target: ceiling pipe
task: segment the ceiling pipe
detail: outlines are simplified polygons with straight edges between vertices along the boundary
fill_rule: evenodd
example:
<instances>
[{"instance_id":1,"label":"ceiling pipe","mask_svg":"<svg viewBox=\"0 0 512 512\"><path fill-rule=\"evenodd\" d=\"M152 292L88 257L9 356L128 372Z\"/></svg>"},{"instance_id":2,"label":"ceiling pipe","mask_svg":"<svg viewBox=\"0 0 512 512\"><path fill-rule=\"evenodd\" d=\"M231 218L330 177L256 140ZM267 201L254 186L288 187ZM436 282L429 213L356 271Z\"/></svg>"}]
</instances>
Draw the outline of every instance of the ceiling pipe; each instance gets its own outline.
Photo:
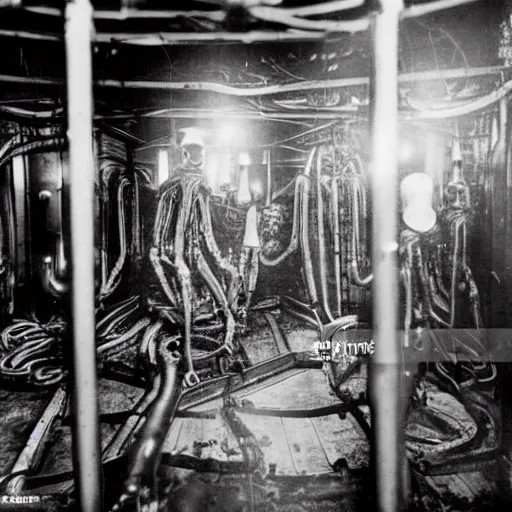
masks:
<instances>
[{"instance_id":1,"label":"ceiling pipe","mask_svg":"<svg viewBox=\"0 0 512 512\"><path fill-rule=\"evenodd\" d=\"M98 10L94 12L94 19L111 20L142 19L169 19L186 16L189 17L201 17L213 21L224 21L226 14L223 10L212 11L190 10L149 10L125 8L119 11L111 10ZM364 6L364 0L334 0L301 7L283 8L285 12L301 17L315 16L335 13L346 10L358 8ZM24 8L26 11L49 16L60 17L62 13L61 9L46 7L28 6ZM21 0L4 0L7 2L15 2L21 4Z\"/></svg>"},{"instance_id":2,"label":"ceiling pipe","mask_svg":"<svg viewBox=\"0 0 512 512\"><path fill-rule=\"evenodd\" d=\"M84 512L100 512L102 508L99 419L97 390L95 324L95 306L94 229L94 183L93 124L92 61L93 10L89 0L70 0L66 6L65 36L67 81L67 97L70 186L72 300L71 314L73 335L73 406L75 418L75 427L73 431L75 484L78 488L79 508Z\"/></svg>"},{"instance_id":3,"label":"ceiling pipe","mask_svg":"<svg viewBox=\"0 0 512 512\"><path fill-rule=\"evenodd\" d=\"M264 6L257 6L248 9L251 15L260 20L286 25L291 31L272 31L226 32L215 31L207 32L175 32L140 34L126 33L99 33L94 36L94 43L117 43L158 46L169 44L184 43L195 44L199 42L235 42L248 43L293 40L299 41L323 39L334 34L364 32L370 27L370 17L366 16L352 20L312 20L304 19L290 9ZM417 5L412 5L402 11L402 18L417 18L441 10L457 7L475 2L479 0L439 0ZM2 29L0 35L2 36L53 41L61 41L61 34L44 34L28 31L22 31ZM208 17L208 11L204 11L201 17Z\"/></svg>"},{"instance_id":4,"label":"ceiling pipe","mask_svg":"<svg viewBox=\"0 0 512 512\"><path fill-rule=\"evenodd\" d=\"M401 429L401 384L400 343L397 331L398 305L398 270L397 263L398 241L397 233L398 143L398 34L400 16L403 6L403 0L381 0L381 10L373 19L373 68L374 72L372 88L372 161L370 174L373 220L372 225L373 317L375 352L370 361L369 390L372 415L372 467L374 474L376 509L380 512L397 512L404 509L401 473L403 466L403 441Z\"/></svg>"},{"instance_id":5,"label":"ceiling pipe","mask_svg":"<svg viewBox=\"0 0 512 512\"><path fill-rule=\"evenodd\" d=\"M127 81L104 79L96 80L93 84L97 87L105 87L129 89L174 90L210 92L239 97L258 97L297 92L354 87L370 84L370 77L338 78L337 79L305 81L287 84L279 84L260 87L245 88L211 82L184 82L135 80ZM462 68L406 73L398 75L399 83L404 83L428 81L440 81L464 78L475 78L502 74L510 68L503 66L489 66L491 67ZM48 85L60 85L64 82L59 78L28 77L4 74L0 74L0 82Z\"/></svg>"}]
</instances>

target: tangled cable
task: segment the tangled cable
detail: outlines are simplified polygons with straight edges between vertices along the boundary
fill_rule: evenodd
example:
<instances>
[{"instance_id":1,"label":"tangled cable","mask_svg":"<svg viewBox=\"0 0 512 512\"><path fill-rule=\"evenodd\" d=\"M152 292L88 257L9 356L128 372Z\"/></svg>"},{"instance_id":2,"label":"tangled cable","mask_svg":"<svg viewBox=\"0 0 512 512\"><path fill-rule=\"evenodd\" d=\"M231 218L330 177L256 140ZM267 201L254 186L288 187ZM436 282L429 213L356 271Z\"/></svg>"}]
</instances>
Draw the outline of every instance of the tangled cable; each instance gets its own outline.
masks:
<instances>
[{"instance_id":1,"label":"tangled cable","mask_svg":"<svg viewBox=\"0 0 512 512\"><path fill-rule=\"evenodd\" d=\"M0 377L7 381L36 386L50 386L58 383L63 379L65 372L62 366L63 358L62 343L67 327L61 318L54 318L44 325L40 323L17 319L2 332L0 339L1 344Z\"/></svg>"},{"instance_id":2,"label":"tangled cable","mask_svg":"<svg viewBox=\"0 0 512 512\"><path fill-rule=\"evenodd\" d=\"M10 325L4 329L0 336L0 379L24 388L52 386L61 382L67 375L65 360L65 344L69 342L69 328L63 318L56 316L44 324L33 320L17 319ZM102 314L102 318L97 322L96 333L97 355L100 363L136 345L141 340L142 334L151 324L150 318L144 315L144 311L140 306L139 297L132 297L106 309L97 311L98 316Z\"/></svg>"}]
</instances>

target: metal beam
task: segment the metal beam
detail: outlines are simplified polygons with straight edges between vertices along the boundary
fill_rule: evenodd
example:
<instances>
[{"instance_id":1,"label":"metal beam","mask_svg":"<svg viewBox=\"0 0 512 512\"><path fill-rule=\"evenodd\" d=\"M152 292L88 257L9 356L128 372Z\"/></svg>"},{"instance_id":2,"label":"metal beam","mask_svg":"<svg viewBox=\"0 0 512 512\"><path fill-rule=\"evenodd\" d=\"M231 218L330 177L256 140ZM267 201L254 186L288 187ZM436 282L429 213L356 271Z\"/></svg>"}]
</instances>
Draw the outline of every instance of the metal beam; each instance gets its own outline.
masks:
<instances>
[{"instance_id":1,"label":"metal beam","mask_svg":"<svg viewBox=\"0 0 512 512\"><path fill-rule=\"evenodd\" d=\"M66 46L68 129L70 174L71 255L72 269L73 401L75 419L73 444L76 481L79 493L80 509L84 512L97 512L101 510L100 449L99 423L97 389L95 327L94 210L93 108L92 75L92 52L91 43L93 32L92 16L93 10L89 0L71 0L66 7L65 40Z\"/></svg>"},{"instance_id":2,"label":"metal beam","mask_svg":"<svg viewBox=\"0 0 512 512\"><path fill-rule=\"evenodd\" d=\"M373 467L375 472L376 508L379 512L398 512L401 507L401 483L402 441L400 433L401 407L400 399L401 379L399 338L397 334L398 294L397 244L398 134L398 27L403 4L401 0L382 0L382 10L373 20L373 52L374 64L372 136L372 157L371 174L373 230L372 234L373 298L373 315L375 350L370 367L370 396L372 408L373 446Z\"/></svg>"}]
</instances>

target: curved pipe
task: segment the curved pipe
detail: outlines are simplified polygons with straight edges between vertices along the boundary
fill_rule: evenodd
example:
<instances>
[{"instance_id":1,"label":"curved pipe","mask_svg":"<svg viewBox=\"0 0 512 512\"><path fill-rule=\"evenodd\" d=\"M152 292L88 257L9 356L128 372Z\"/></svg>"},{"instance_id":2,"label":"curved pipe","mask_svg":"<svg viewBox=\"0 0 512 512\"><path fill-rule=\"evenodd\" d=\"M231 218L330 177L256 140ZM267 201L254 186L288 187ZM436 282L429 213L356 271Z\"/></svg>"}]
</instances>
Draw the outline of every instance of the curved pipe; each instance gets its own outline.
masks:
<instances>
[{"instance_id":1,"label":"curved pipe","mask_svg":"<svg viewBox=\"0 0 512 512\"><path fill-rule=\"evenodd\" d=\"M299 173L294 179L271 197L275 200L289 189L295 182L293 218L292 231L289 244L283 253L274 259L269 259L260 253L260 260L264 266L275 266L281 263L287 257L295 251L300 244L304 261L306 277L306 281L312 302L317 302L317 293L313 275L310 245L309 242L309 208L310 178L316 147L310 151L303 174Z\"/></svg>"},{"instance_id":2,"label":"curved pipe","mask_svg":"<svg viewBox=\"0 0 512 512\"><path fill-rule=\"evenodd\" d=\"M118 185L117 204L118 208L118 228L120 252L117 260L106 282L101 288L99 294L100 300L103 300L111 295L119 285L121 278L121 274L125 264L128 250L126 238L127 237L126 226L124 196L124 191L126 187L131 185L130 181L126 178L123 178Z\"/></svg>"},{"instance_id":3,"label":"curved pipe","mask_svg":"<svg viewBox=\"0 0 512 512\"><path fill-rule=\"evenodd\" d=\"M412 317L412 282L410 264L410 259L408 259L406 264L402 268L400 272L401 273L402 281L405 291L405 304L404 327L404 347L409 348L409 332L411 327Z\"/></svg>"},{"instance_id":4,"label":"curved pipe","mask_svg":"<svg viewBox=\"0 0 512 512\"><path fill-rule=\"evenodd\" d=\"M512 80L509 80L496 90L487 95L466 103L462 105L440 110L428 109L424 104L417 102L414 103L419 110L404 115L404 119L410 120L417 119L443 119L464 116L482 110L506 97L508 93L512 90Z\"/></svg>"},{"instance_id":5,"label":"curved pipe","mask_svg":"<svg viewBox=\"0 0 512 512\"><path fill-rule=\"evenodd\" d=\"M55 259L55 274L57 278L61 279L65 279L68 274L68 263L66 259L63 235L61 234L58 238L57 245L57 249Z\"/></svg>"},{"instance_id":6,"label":"curved pipe","mask_svg":"<svg viewBox=\"0 0 512 512\"><path fill-rule=\"evenodd\" d=\"M360 240L359 235L360 226L359 223L359 194L363 193L359 184L354 181L353 188L353 204L352 241L352 256L350 266L350 277L353 284L364 287L368 286L373 281L373 273L363 278L361 277L358 266L357 255L357 251Z\"/></svg>"},{"instance_id":7,"label":"curved pipe","mask_svg":"<svg viewBox=\"0 0 512 512\"><path fill-rule=\"evenodd\" d=\"M326 255L325 238L324 215L324 206L322 194L321 175L321 164L322 156L320 151L318 151L316 162L316 169L317 215L317 227L318 243L319 265L319 276L322 300L322 304L324 311L331 323L335 320L330 309L328 298L327 279L327 268Z\"/></svg>"},{"instance_id":8,"label":"curved pipe","mask_svg":"<svg viewBox=\"0 0 512 512\"><path fill-rule=\"evenodd\" d=\"M174 417L181 394L178 375L178 365L181 357L178 353L170 352L160 344L157 357L160 377L157 395L154 400L146 420L137 439L130 449L131 453L127 479L124 484L124 491L119 500L119 505L132 497L142 494L142 490L149 490L147 501L153 505L147 510L156 510L154 507L157 502L156 475L161 455L162 446L167 436L169 427Z\"/></svg>"},{"instance_id":9,"label":"curved pipe","mask_svg":"<svg viewBox=\"0 0 512 512\"><path fill-rule=\"evenodd\" d=\"M345 330L350 327L358 325L358 315L349 315L347 316L341 317L330 323L322 327L321 332L321 341L331 340L334 335L341 330Z\"/></svg>"},{"instance_id":10,"label":"curved pipe","mask_svg":"<svg viewBox=\"0 0 512 512\"><path fill-rule=\"evenodd\" d=\"M342 313L342 295L341 282L342 278L341 269L341 261L340 226L339 197L340 177L336 177L331 180L331 188L330 192L331 196L331 200L332 220L333 224L332 228L334 241L334 265L335 275L336 297L336 312L338 317L340 317Z\"/></svg>"},{"instance_id":11,"label":"curved pipe","mask_svg":"<svg viewBox=\"0 0 512 512\"><path fill-rule=\"evenodd\" d=\"M42 286L45 291L51 295L56 298L60 298L64 295L69 291L69 284L57 278L53 269L52 258L51 256L45 256L42 263L41 282Z\"/></svg>"},{"instance_id":12,"label":"curved pipe","mask_svg":"<svg viewBox=\"0 0 512 512\"><path fill-rule=\"evenodd\" d=\"M4 147L0 152L0 168L8 161L17 156L31 153L42 152L64 148L67 144L65 138L49 138L47 139L42 139L29 142L19 145L14 145L8 146L10 143L7 143L8 148L4 151Z\"/></svg>"},{"instance_id":13,"label":"curved pipe","mask_svg":"<svg viewBox=\"0 0 512 512\"><path fill-rule=\"evenodd\" d=\"M295 181L294 205L293 212L292 231L289 245L280 255L273 259L268 258L261 253L260 258L261 263L266 266L277 266L286 258L296 250L298 246L299 201L300 195L302 188L302 181L298 178L302 177L299 175Z\"/></svg>"},{"instance_id":14,"label":"curved pipe","mask_svg":"<svg viewBox=\"0 0 512 512\"><path fill-rule=\"evenodd\" d=\"M21 138L19 134L13 137L6 142L0 149L0 160L3 160L5 155L10 153L13 147L20 144L21 140Z\"/></svg>"},{"instance_id":15,"label":"curved pipe","mask_svg":"<svg viewBox=\"0 0 512 512\"><path fill-rule=\"evenodd\" d=\"M314 276L311 251L309 236L309 211L310 189L310 176L315 154L318 148L313 148L309 154L304 173L303 182L301 193L300 214L300 230L301 234L300 239L306 284L309 292L309 297L313 304L318 303L318 296Z\"/></svg>"}]
</instances>

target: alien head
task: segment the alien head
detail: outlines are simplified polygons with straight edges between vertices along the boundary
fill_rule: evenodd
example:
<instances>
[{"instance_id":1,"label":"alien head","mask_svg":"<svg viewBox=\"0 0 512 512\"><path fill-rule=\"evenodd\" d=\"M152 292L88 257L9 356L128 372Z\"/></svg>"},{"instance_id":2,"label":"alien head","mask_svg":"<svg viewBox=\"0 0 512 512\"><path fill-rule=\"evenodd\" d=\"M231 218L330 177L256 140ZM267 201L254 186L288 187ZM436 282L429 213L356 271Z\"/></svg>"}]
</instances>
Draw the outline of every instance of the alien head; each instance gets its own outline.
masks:
<instances>
[{"instance_id":1,"label":"alien head","mask_svg":"<svg viewBox=\"0 0 512 512\"><path fill-rule=\"evenodd\" d=\"M183 157L183 166L187 169L191 170L202 171L205 159L205 145L204 140L199 130L194 127L188 128L181 131L182 137L180 144Z\"/></svg>"}]
</instances>

